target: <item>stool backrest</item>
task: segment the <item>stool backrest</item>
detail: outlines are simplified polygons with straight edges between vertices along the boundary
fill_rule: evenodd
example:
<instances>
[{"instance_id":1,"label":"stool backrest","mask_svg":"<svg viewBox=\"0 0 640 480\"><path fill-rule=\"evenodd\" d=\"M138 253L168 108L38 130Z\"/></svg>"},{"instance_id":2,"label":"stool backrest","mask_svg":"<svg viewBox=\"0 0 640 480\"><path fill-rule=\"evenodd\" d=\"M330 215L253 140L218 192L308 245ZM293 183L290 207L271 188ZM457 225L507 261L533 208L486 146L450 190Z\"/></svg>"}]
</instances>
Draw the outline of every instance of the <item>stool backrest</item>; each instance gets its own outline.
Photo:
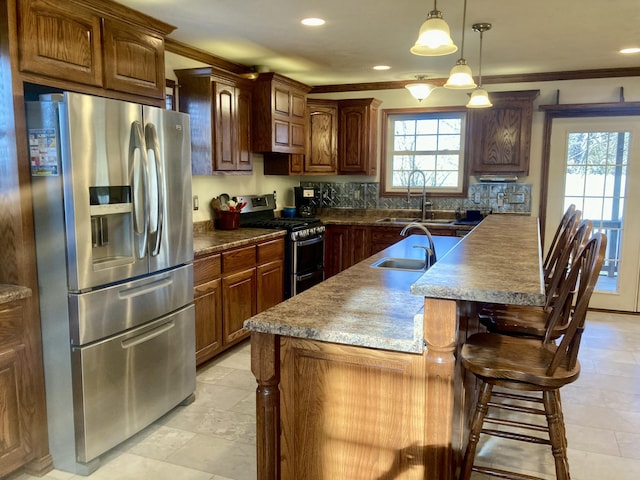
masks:
<instances>
[{"instance_id":1,"label":"stool backrest","mask_svg":"<svg viewBox=\"0 0 640 480\"><path fill-rule=\"evenodd\" d=\"M568 216L565 215L559 226L551 246L548 252L543 265L544 281L546 287L548 287L557 265L565 248L567 247L579 225L581 217L581 211L569 208L567 212L572 211Z\"/></svg>"},{"instance_id":2,"label":"stool backrest","mask_svg":"<svg viewBox=\"0 0 640 480\"><path fill-rule=\"evenodd\" d=\"M570 369L575 368L580 343L590 299L596 284L605 256L607 237L603 233L599 232L594 234L573 261L567 277L568 281L577 286L577 292L575 296L575 306L570 312L568 324L547 370L547 375L553 375L556 369L560 366ZM560 312L551 315L544 342L552 343L551 333L557 321L560 317ZM562 288L560 295L566 298L571 293L569 288Z\"/></svg>"}]
</instances>

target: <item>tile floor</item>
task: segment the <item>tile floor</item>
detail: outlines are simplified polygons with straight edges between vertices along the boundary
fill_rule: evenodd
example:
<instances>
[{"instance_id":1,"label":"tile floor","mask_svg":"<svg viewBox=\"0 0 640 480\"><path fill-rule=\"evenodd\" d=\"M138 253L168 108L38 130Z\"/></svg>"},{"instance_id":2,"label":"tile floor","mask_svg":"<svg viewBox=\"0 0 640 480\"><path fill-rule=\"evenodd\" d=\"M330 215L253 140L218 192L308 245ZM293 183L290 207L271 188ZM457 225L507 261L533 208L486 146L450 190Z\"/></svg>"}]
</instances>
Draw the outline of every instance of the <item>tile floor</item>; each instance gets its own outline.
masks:
<instances>
[{"instance_id":1,"label":"tile floor","mask_svg":"<svg viewBox=\"0 0 640 480\"><path fill-rule=\"evenodd\" d=\"M101 468L87 478L53 470L43 478L50 480L78 480L82 478L93 480L255 480L255 381L250 371L250 345L246 342L198 370L196 401L187 407L179 407L108 454ZM568 437L570 466L573 480L634 480L640 478L640 316L590 312L580 354L582 369L580 379L562 389L564 414ZM509 466L554 479L553 463L547 448L528 444L509 446L493 439L479 446L478 459ZM36 480L28 475L20 474L14 480ZM478 480L485 477L475 474L471 479Z\"/></svg>"}]
</instances>

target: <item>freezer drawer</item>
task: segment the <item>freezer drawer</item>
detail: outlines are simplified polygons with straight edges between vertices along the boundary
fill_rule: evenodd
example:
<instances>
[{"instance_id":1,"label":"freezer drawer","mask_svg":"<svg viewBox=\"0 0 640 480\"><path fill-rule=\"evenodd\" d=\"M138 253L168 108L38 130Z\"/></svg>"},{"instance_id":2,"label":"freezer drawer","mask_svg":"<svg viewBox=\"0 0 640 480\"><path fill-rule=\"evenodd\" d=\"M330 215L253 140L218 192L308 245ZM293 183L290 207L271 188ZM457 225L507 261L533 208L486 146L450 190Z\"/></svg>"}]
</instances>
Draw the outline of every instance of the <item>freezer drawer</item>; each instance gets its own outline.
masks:
<instances>
[{"instance_id":1,"label":"freezer drawer","mask_svg":"<svg viewBox=\"0 0 640 480\"><path fill-rule=\"evenodd\" d=\"M69 313L71 344L77 346L96 341L146 323L168 313L176 310L193 301L193 265L189 264L180 267L136 280L118 284L85 293L69 295Z\"/></svg>"},{"instance_id":2,"label":"freezer drawer","mask_svg":"<svg viewBox=\"0 0 640 480\"><path fill-rule=\"evenodd\" d=\"M118 336L84 347L72 347L73 393L77 462L87 463L139 431L166 413L195 391L195 333L193 304L184 309Z\"/></svg>"}]
</instances>

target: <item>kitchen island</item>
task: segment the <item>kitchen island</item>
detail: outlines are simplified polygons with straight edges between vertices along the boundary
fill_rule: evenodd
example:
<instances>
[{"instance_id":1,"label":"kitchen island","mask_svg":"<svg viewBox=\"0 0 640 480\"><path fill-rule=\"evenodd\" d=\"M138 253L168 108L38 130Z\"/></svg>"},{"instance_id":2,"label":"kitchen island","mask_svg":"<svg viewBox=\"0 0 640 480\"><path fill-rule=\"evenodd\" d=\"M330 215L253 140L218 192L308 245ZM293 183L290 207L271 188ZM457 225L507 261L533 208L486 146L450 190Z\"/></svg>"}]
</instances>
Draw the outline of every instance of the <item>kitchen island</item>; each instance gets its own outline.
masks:
<instances>
[{"instance_id":1,"label":"kitchen island","mask_svg":"<svg viewBox=\"0 0 640 480\"><path fill-rule=\"evenodd\" d=\"M455 358L456 348L478 327L470 320L477 301L540 305L544 302L537 219L495 215L489 217L465 238L435 237L438 262L427 273L371 268L371 264L384 257L421 258L425 250L412 247L426 244L426 236L414 235L295 297L246 321L244 327L252 331L252 370L257 380L257 411L258 479L424 479L452 479L464 438L469 391L464 389L465 375Z\"/></svg>"}]
</instances>

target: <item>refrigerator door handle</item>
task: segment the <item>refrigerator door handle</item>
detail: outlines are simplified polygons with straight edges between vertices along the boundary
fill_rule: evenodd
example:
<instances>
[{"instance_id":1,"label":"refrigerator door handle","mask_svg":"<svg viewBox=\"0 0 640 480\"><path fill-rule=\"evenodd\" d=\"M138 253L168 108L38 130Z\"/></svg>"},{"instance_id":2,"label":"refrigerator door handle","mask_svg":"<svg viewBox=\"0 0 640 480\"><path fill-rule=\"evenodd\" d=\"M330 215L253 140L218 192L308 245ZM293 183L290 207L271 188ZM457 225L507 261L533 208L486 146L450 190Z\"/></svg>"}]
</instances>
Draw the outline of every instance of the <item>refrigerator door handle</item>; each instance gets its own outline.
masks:
<instances>
[{"instance_id":1,"label":"refrigerator door handle","mask_svg":"<svg viewBox=\"0 0 640 480\"><path fill-rule=\"evenodd\" d=\"M144 138L141 123L138 121L134 121L131 126L131 133L129 155L129 180L132 187L132 194L134 229L136 245L136 252L139 259L143 259L146 255L148 234L148 194L147 196L148 171Z\"/></svg>"},{"instance_id":2,"label":"refrigerator door handle","mask_svg":"<svg viewBox=\"0 0 640 480\"><path fill-rule=\"evenodd\" d=\"M150 165L151 173L150 183L148 188L150 207L149 230L150 234L149 243L151 256L157 256L160 250L164 224L164 216L163 207L165 199L164 182L160 149L158 137L156 128L154 124L150 123L145 126L145 139L148 153L147 157L154 165ZM150 194L152 189L154 190L154 195Z\"/></svg>"}]
</instances>

